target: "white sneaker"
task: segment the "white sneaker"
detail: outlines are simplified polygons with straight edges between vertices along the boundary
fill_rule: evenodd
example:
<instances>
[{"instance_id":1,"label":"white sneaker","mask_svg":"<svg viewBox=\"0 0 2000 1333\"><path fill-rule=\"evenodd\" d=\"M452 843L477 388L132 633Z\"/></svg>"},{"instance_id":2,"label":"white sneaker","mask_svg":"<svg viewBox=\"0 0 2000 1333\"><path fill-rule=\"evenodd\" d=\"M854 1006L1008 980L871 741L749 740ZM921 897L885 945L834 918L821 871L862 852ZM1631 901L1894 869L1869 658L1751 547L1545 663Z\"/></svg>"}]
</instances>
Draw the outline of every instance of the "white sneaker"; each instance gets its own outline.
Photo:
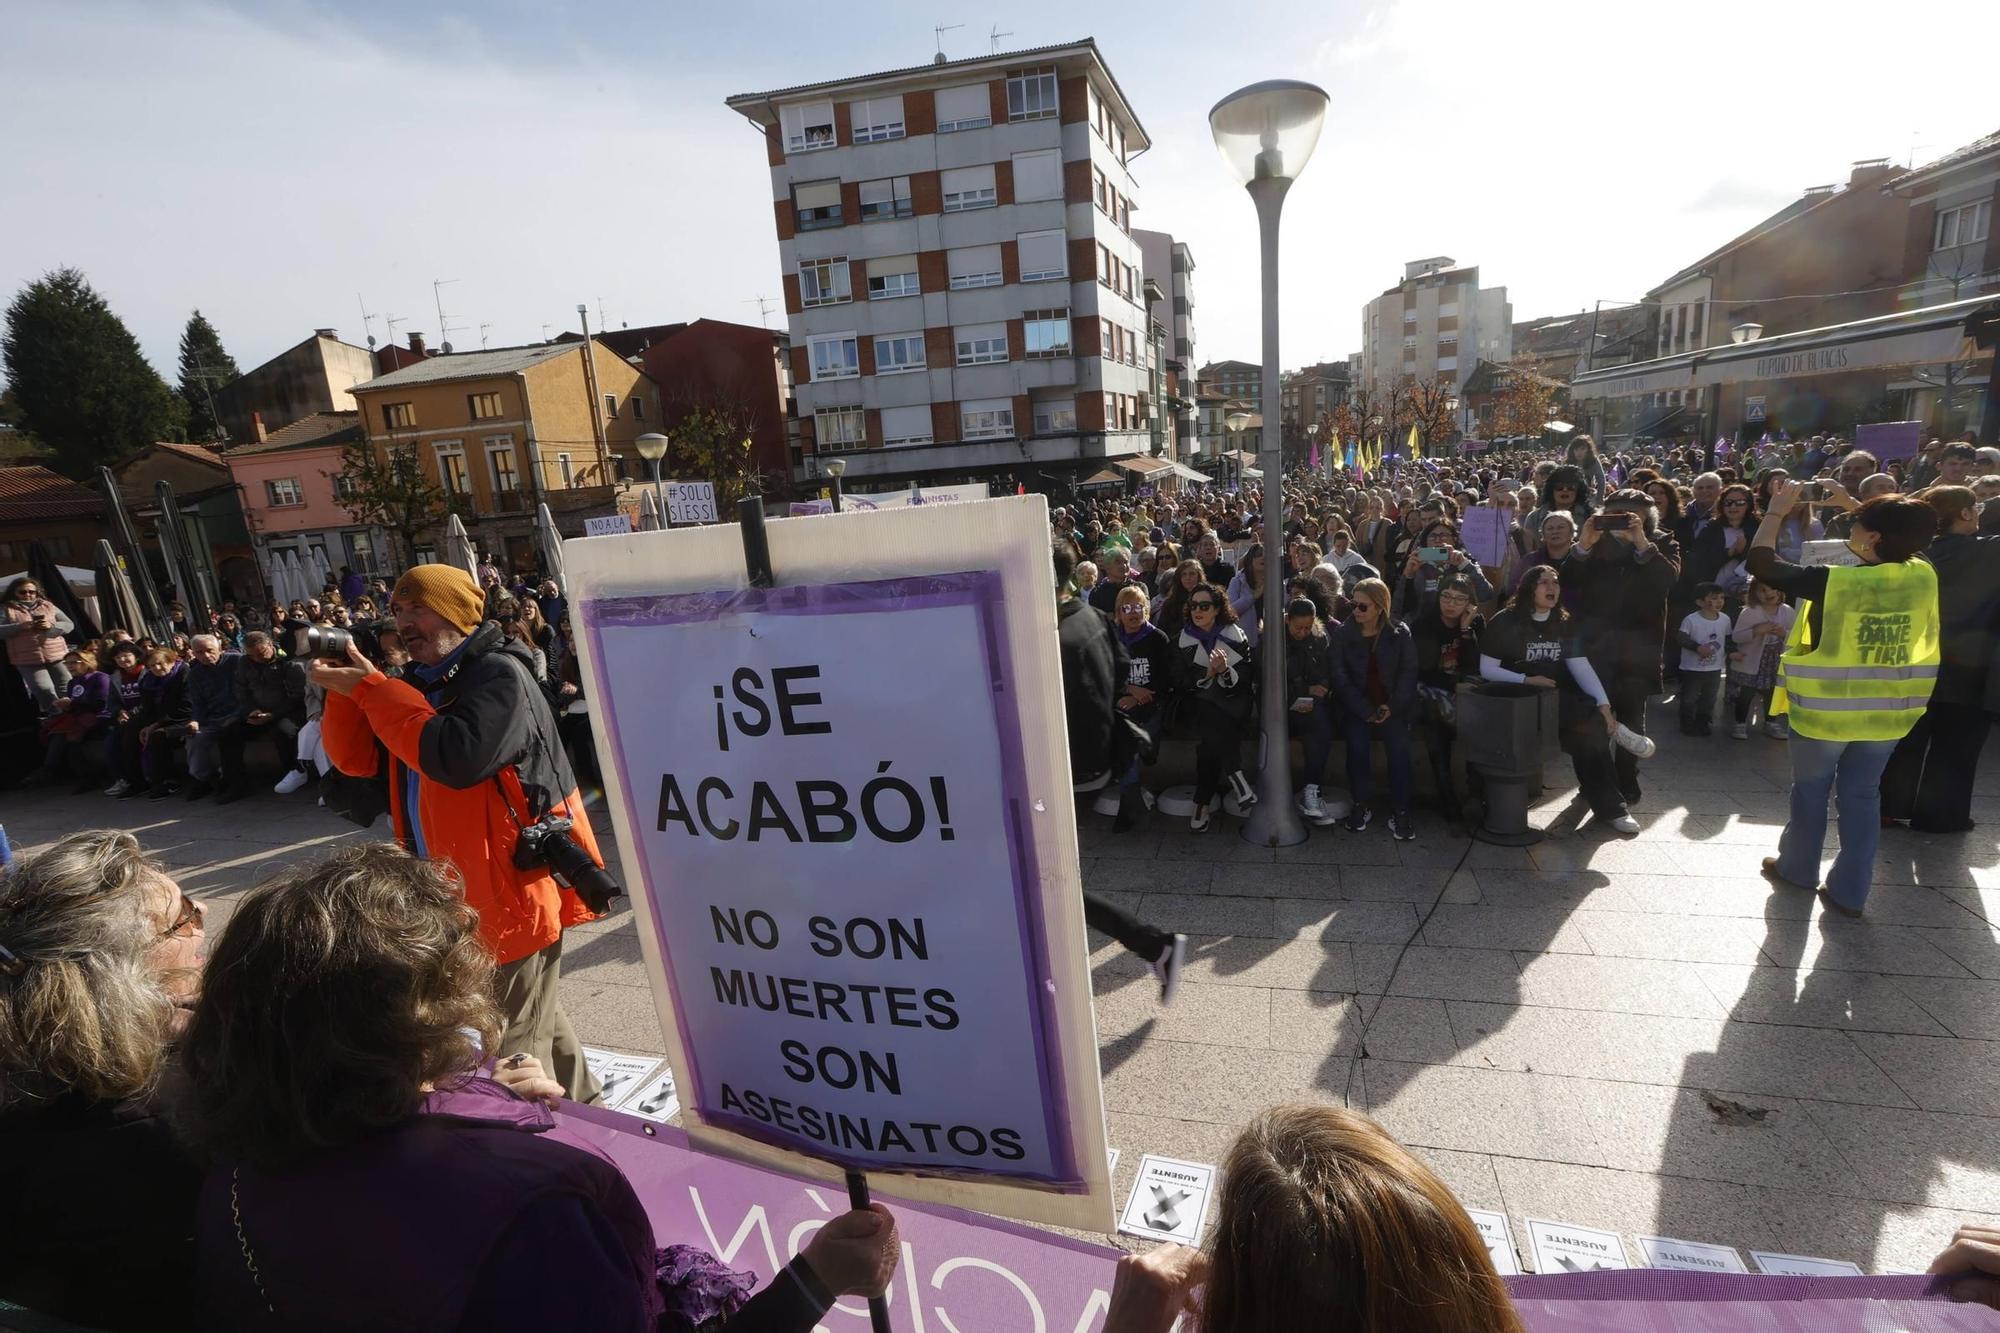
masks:
<instances>
[{"instance_id":1,"label":"white sneaker","mask_svg":"<svg viewBox=\"0 0 2000 1333\"><path fill-rule=\"evenodd\" d=\"M1656 750L1656 743L1649 737L1631 730L1624 723L1618 723L1612 738L1616 744L1641 759L1651 758Z\"/></svg>"},{"instance_id":2,"label":"white sneaker","mask_svg":"<svg viewBox=\"0 0 2000 1333\"><path fill-rule=\"evenodd\" d=\"M132 789L132 784L126 780L120 778L110 787L106 789L103 794L112 797L122 796Z\"/></svg>"},{"instance_id":3,"label":"white sneaker","mask_svg":"<svg viewBox=\"0 0 2000 1333\"><path fill-rule=\"evenodd\" d=\"M274 793L282 795L289 795L306 785L307 777L303 771L295 768L284 775L274 787Z\"/></svg>"},{"instance_id":4,"label":"white sneaker","mask_svg":"<svg viewBox=\"0 0 2000 1333\"><path fill-rule=\"evenodd\" d=\"M1323 822L1327 816L1321 800L1318 784L1306 784L1298 801L1301 813L1308 819L1316 823Z\"/></svg>"},{"instance_id":5,"label":"white sneaker","mask_svg":"<svg viewBox=\"0 0 2000 1333\"><path fill-rule=\"evenodd\" d=\"M1150 964L1151 970L1160 983L1160 1005L1170 1005L1176 997L1181 971L1184 965L1187 951L1187 935L1176 932L1162 956Z\"/></svg>"},{"instance_id":6,"label":"white sneaker","mask_svg":"<svg viewBox=\"0 0 2000 1333\"><path fill-rule=\"evenodd\" d=\"M1627 814L1610 821L1610 827L1621 834L1626 835L1632 835L1640 832L1640 825L1634 818Z\"/></svg>"},{"instance_id":7,"label":"white sneaker","mask_svg":"<svg viewBox=\"0 0 2000 1333\"><path fill-rule=\"evenodd\" d=\"M1197 806L1190 820L1190 831L1197 834L1206 833L1211 826L1211 818L1217 802L1212 801Z\"/></svg>"},{"instance_id":8,"label":"white sneaker","mask_svg":"<svg viewBox=\"0 0 2000 1333\"><path fill-rule=\"evenodd\" d=\"M1258 802L1259 796L1255 789L1249 782L1242 770L1237 770L1228 776L1226 780L1240 810L1246 811Z\"/></svg>"},{"instance_id":9,"label":"white sneaker","mask_svg":"<svg viewBox=\"0 0 2000 1333\"><path fill-rule=\"evenodd\" d=\"M1733 739L1742 740L1748 739L1748 726L1744 723L1736 723L1731 726L1730 734Z\"/></svg>"}]
</instances>

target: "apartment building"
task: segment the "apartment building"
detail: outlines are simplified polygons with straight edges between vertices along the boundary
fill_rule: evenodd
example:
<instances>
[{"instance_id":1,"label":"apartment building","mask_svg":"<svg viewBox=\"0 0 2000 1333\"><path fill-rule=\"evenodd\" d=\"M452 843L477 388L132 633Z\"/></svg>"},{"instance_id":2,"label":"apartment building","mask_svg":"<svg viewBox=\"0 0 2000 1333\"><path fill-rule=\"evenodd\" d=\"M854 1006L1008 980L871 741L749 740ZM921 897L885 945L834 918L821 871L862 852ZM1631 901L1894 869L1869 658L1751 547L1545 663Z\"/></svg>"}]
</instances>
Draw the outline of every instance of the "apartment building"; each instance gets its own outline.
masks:
<instances>
[{"instance_id":1,"label":"apartment building","mask_svg":"<svg viewBox=\"0 0 2000 1333\"><path fill-rule=\"evenodd\" d=\"M1195 267L1190 248L1167 232L1138 229L1132 233L1140 244L1144 276L1159 287L1159 299L1151 304L1150 317L1163 330L1166 361L1163 378L1170 406L1172 457L1180 461L1193 457L1198 446L1195 376L1195 347L1193 273Z\"/></svg>"},{"instance_id":2,"label":"apartment building","mask_svg":"<svg viewBox=\"0 0 2000 1333\"><path fill-rule=\"evenodd\" d=\"M361 429L379 454L389 449L413 449L426 476L445 491L449 503L481 546L511 568L527 570L538 564L533 529L536 503L547 502L564 535L580 535L584 516L609 513L618 502L620 482L645 472L633 442L662 423L660 396L651 377L594 338L587 343L552 343L430 357L353 387Z\"/></svg>"},{"instance_id":3,"label":"apartment building","mask_svg":"<svg viewBox=\"0 0 2000 1333\"><path fill-rule=\"evenodd\" d=\"M1512 311L1504 287L1480 288L1478 266L1458 266L1452 258L1440 256L1407 262L1403 281L1368 303L1364 310L1361 382L1378 398L1385 398L1403 378L1450 381L1460 391L1481 358L1502 363L1512 355Z\"/></svg>"},{"instance_id":4,"label":"apartment building","mask_svg":"<svg viewBox=\"0 0 2000 1333\"><path fill-rule=\"evenodd\" d=\"M1081 480L1111 460L1151 454L1152 367L1139 244L1130 228L1138 191L1127 162L1151 143L1093 42L1086 41L819 82L728 99L766 138L800 423L798 480L818 478L829 455L844 459L849 486L950 482L1012 473L1034 485Z\"/></svg>"}]
</instances>

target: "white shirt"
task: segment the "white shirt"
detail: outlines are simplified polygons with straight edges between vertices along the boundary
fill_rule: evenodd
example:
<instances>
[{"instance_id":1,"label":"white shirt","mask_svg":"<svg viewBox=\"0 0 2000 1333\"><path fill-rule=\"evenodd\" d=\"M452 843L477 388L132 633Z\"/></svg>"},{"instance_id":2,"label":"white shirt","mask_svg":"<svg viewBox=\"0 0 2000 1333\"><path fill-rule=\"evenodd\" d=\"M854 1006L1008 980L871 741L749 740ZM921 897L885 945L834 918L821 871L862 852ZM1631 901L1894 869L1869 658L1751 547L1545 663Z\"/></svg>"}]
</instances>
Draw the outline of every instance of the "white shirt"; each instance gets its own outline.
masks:
<instances>
[{"instance_id":1,"label":"white shirt","mask_svg":"<svg viewBox=\"0 0 2000 1333\"><path fill-rule=\"evenodd\" d=\"M1709 645L1713 651L1706 659L1698 653L1683 646L1681 651L1680 670L1685 671L1722 671L1727 664L1727 644L1731 629L1731 619L1725 614L1718 614L1712 621L1697 611L1685 617L1680 626L1681 634L1701 645Z\"/></svg>"}]
</instances>

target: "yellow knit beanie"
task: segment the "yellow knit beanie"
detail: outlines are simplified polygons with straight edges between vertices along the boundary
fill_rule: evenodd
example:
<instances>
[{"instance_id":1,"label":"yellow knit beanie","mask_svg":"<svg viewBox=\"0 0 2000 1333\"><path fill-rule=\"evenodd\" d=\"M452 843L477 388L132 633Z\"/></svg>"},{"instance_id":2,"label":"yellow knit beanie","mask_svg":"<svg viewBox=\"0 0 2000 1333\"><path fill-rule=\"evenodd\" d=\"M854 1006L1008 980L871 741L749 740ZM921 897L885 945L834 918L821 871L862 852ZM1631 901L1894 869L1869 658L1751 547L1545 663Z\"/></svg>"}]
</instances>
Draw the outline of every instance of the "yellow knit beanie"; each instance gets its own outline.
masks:
<instances>
[{"instance_id":1,"label":"yellow knit beanie","mask_svg":"<svg viewBox=\"0 0 2000 1333\"><path fill-rule=\"evenodd\" d=\"M412 567L395 585L392 596L393 602L424 605L469 636L484 619L485 600L478 586L466 571L453 565L434 563Z\"/></svg>"}]
</instances>

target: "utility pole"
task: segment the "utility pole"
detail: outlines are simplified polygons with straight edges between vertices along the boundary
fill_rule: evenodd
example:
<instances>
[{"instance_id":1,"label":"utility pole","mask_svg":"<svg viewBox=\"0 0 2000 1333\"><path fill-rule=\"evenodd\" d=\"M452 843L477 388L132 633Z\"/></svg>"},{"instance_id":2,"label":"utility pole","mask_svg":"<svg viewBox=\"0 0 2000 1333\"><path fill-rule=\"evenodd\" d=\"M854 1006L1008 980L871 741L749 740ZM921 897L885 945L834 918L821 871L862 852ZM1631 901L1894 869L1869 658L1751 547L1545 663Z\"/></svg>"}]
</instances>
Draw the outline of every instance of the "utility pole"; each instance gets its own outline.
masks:
<instances>
[{"instance_id":1,"label":"utility pole","mask_svg":"<svg viewBox=\"0 0 2000 1333\"><path fill-rule=\"evenodd\" d=\"M589 396L590 414L598 456L598 467L608 473L606 436L594 362L594 352L588 320L588 307L580 302L576 308L582 327L582 354L586 385Z\"/></svg>"}]
</instances>

